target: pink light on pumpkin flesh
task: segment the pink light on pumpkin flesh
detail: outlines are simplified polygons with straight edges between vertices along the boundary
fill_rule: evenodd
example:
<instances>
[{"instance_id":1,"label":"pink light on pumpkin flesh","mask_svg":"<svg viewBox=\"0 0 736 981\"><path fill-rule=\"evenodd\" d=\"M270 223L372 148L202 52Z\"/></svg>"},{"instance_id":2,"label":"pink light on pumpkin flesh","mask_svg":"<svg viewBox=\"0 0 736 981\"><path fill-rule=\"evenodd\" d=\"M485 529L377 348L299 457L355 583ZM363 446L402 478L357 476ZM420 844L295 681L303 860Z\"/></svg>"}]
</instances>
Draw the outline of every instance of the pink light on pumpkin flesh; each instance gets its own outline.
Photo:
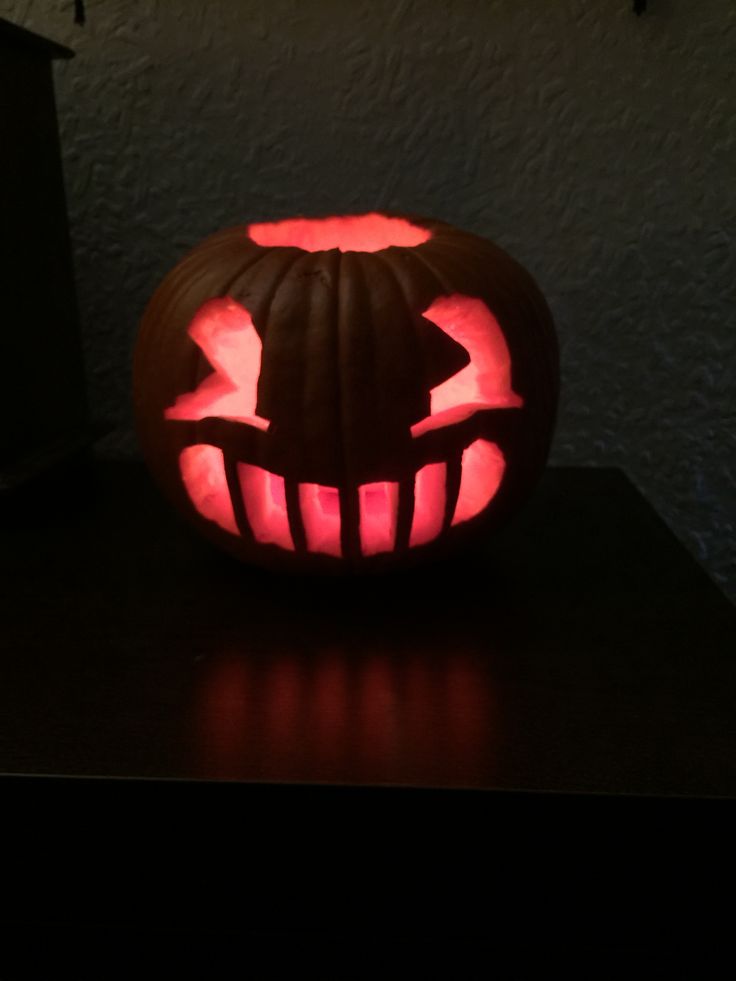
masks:
<instances>
[{"instance_id":1,"label":"pink light on pumpkin flesh","mask_svg":"<svg viewBox=\"0 0 736 981\"><path fill-rule=\"evenodd\" d=\"M454 375L430 391L430 415L410 427L415 438L429 431L458 422L483 409L520 407L524 402L511 388L511 359L505 339L497 320L485 304L479 299L455 294L437 299L422 315L431 321L469 352L470 363Z\"/></svg>"},{"instance_id":2,"label":"pink light on pumpkin flesh","mask_svg":"<svg viewBox=\"0 0 736 981\"><path fill-rule=\"evenodd\" d=\"M206 444L197 444L185 448L180 455L179 461L182 480L192 502L201 515L232 534L239 535L225 473L223 454L219 448Z\"/></svg>"},{"instance_id":3,"label":"pink light on pumpkin flesh","mask_svg":"<svg viewBox=\"0 0 736 981\"><path fill-rule=\"evenodd\" d=\"M238 463L238 474L246 515L256 541L265 544L275 544L286 550L294 550L294 544L289 525L286 503L284 479L258 466L242 463Z\"/></svg>"},{"instance_id":4,"label":"pink light on pumpkin flesh","mask_svg":"<svg viewBox=\"0 0 736 981\"><path fill-rule=\"evenodd\" d=\"M339 493L338 489L311 483L299 483L299 503L308 551L324 553L338 558L342 555L341 540L341 522Z\"/></svg>"},{"instance_id":5,"label":"pink light on pumpkin flesh","mask_svg":"<svg viewBox=\"0 0 736 981\"><path fill-rule=\"evenodd\" d=\"M452 521L452 526L469 520L481 513L494 497L500 485L505 468L505 461L503 455L497 445L483 439L477 439L463 451L462 462L462 473L458 497Z\"/></svg>"},{"instance_id":6,"label":"pink light on pumpkin flesh","mask_svg":"<svg viewBox=\"0 0 736 981\"><path fill-rule=\"evenodd\" d=\"M343 252L375 252L394 246L414 248L432 238L431 232L404 219L391 217L375 212L361 215L335 216L324 218L297 218L274 222L250 224L248 234L252 241L263 247L295 247L311 252L337 249Z\"/></svg>"},{"instance_id":7,"label":"pink light on pumpkin flesh","mask_svg":"<svg viewBox=\"0 0 736 981\"><path fill-rule=\"evenodd\" d=\"M267 430L269 422L255 414L262 347L248 310L227 297L205 303L194 317L189 332L215 369L194 391L181 396L165 413L166 419L197 419L219 415ZM494 317L481 301L456 295L435 301L424 314L469 351L471 363L430 392L431 416L412 427L413 436L462 420L481 408L521 406L522 401L510 387L510 360L504 338ZM226 477L222 450L204 443L185 448L180 455L181 478L197 511L231 534L239 535ZM255 465L238 463L238 473L245 515L257 542L295 550L288 519L283 478ZM451 524L468 521L486 508L498 490L506 464L496 445L480 438L463 451L460 488ZM394 551L398 511L398 483L376 482L359 486L361 553L366 556ZM342 557L339 489L315 484L299 484L299 502L308 550ZM442 462L425 465L415 475L413 518L409 542L412 547L434 540L442 531L446 502L447 465Z\"/></svg>"},{"instance_id":8,"label":"pink light on pumpkin flesh","mask_svg":"<svg viewBox=\"0 0 736 981\"><path fill-rule=\"evenodd\" d=\"M495 317L480 299L454 294L434 301L423 315L466 349L470 358L468 365L430 391L430 415L411 426L411 432L415 438L433 430L459 422L484 409L521 407L524 401L511 388L511 359L503 333ZM473 518L487 507L500 486L505 466L503 455L496 445L480 438L463 451L460 489L451 524L455 525ZM415 505L410 537L410 546L424 544L438 537L442 529L446 496L446 464L436 463L421 468L415 476Z\"/></svg>"},{"instance_id":9,"label":"pink light on pumpkin flesh","mask_svg":"<svg viewBox=\"0 0 736 981\"><path fill-rule=\"evenodd\" d=\"M377 482L359 485L359 501L360 513L359 528L362 554L366 556L393 551L395 543L399 491L397 482Z\"/></svg>"},{"instance_id":10,"label":"pink light on pumpkin flesh","mask_svg":"<svg viewBox=\"0 0 736 981\"><path fill-rule=\"evenodd\" d=\"M427 464L416 473L414 488L414 510L410 534L410 546L414 546L424 544L436 538L442 530L445 508L447 468L445 463Z\"/></svg>"},{"instance_id":11,"label":"pink light on pumpkin flesh","mask_svg":"<svg viewBox=\"0 0 736 981\"><path fill-rule=\"evenodd\" d=\"M214 369L193 391L179 396L173 405L165 410L165 418L175 420L199 420L209 417L227 418L249 424L262 430L268 430L269 421L256 414L258 379L260 375L262 344L253 324L250 313L240 304L228 297L221 297L206 302L196 313L188 330L189 335L201 349Z\"/></svg>"}]
</instances>

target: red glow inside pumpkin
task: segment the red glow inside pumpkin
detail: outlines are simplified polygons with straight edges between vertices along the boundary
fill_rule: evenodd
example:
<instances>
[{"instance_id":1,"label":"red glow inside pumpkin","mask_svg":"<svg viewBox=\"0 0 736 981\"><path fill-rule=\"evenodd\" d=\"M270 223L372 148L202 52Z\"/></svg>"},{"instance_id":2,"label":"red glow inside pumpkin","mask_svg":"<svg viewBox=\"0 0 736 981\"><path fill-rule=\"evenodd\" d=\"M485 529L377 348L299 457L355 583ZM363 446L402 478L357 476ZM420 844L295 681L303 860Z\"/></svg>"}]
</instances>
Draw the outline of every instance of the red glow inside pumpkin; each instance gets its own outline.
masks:
<instances>
[{"instance_id":1,"label":"red glow inside pumpkin","mask_svg":"<svg viewBox=\"0 0 736 981\"><path fill-rule=\"evenodd\" d=\"M287 550L295 550L290 529L283 478L255 465L239 463L238 473L244 509L253 535L261 544L273 544ZM207 444L199 444L183 449L180 458L181 478L198 513L232 534L239 535L226 478L222 451ZM480 514L495 496L504 473L505 461L497 445L478 438L463 452L459 492L451 524L457 525ZM342 555L340 502L338 488L309 483L299 483L299 507L308 550L338 557ZM400 486L395 482L373 482L359 486L361 552L365 556L394 551ZM443 528L446 502L447 467L445 462L425 465L414 476L414 509L409 542L411 547L425 544L438 537Z\"/></svg>"},{"instance_id":2,"label":"red glow inside pumpkin","mask_svg":"<svg viewBox=\"0 0 736 981\"><path fill-rule=\"evenodd\" d=\"M195 314L188 332L190 336L201 349L214 369L195 390L178 397L173 405L165 410L165 419L198 420L208 417L221 417L247 423L262 430L268 430L269 421L258 416L256 412L258 378L260 374L262 345L249 313L243 306L228 298L217 298L207 302Z\"/></svg>"},{"instance_id":3,"label":"red glow inside pumpkin","mask_svg":"<svg viewBox=\"0 0 736 981\"><path fill-rule=\"evenodd\" d=\"M214 369L192 392L181 395L165 412L166 419L193 420L219 416L267 430L270 422L256 414L262 345L249 312L231 298L219 298L206 302L194 317L189 332ZM430 391L431 414L411 427L413 437L466 418L479 409L520 407L522 400L512 389L510 355L498 322L481 300L455 295L436 300L423 314L469 352L470 364ZM295 547L290 525L283 477L242 461L237 468L243 509L255 541L293 551ZM231 534L240 535L226 477L222 450L205 443L184 448L180 457L181 479L197 512ZM455 526L480 514L496 494L505 470L504 456L496 445L479 438L463 451L459 491L451 522ZM378 481L358 486L360 548L364 557L395 550L400 487L397 482ZM298 484L298 503L308 551L342 556L339 489L312 483ZM427 543L441 535L445 520L447 488L447 463L437 462L420 467L414 478L414 509L408 544L412 547Z\"/></svg>"},{"instance_id":4,"label":"red glow inside pumpkin","mask_svg":"<svg viewBox=\"0 0 736 981\"><path fill-rule=\"evenodd\" d=\"M247 235L257 244L264 247L295 247L311 252L337 249L343 252L376 252L392 246L415 247L431 239L431 232L404 219L390 217L376 213L354 216L338 216L317 219L299 218L274 222L250 224Z\"/></svg>"},{"instance_id":5,"label":"red glow inside pumpkin","mask_svg":"<svg viewBox=\"0 0 736 981\"><path fill-rule=\"evenodd\" d=\"M186 448L181 452L179 461L182 480L192 502L199 513L225 530L235 535L239 533L226 480L223 453L219 448L204 444L197 444Z\"/></svg>"},{"instance_id":6,"label":"red glow inside pumpkin","mask_svg":"<svg viewBox=\"0 0 736 981\"><path fill-rule=\"evenodd\" d=\"M442 529L445 509L447 469L446 463L434 463L422 467L415 476L414 499L414 510L410 536L410 546L425 544L438 536Z\"/></svg>"},{"instance_id":7,"label":"red glow inside pumpkin","mask_svg":"<svg viewBox=\"0 0 736 981\"><path fill-rule=\"evenodd\" d=\"M462 472L459 493L452 521L453 525L469 520L481 513L490 502L498 490L505 467L504 457L497 445L482 439L476 439L464 452L462 458Z\"/></svg>"},{"instance_id":8,"label":"red glow inside pumpkin","mask_svg":"<svg viewBox=\"0 0 736 981\"><path fill-rule=\"evenodd\" d=\"M299 501L308 551L325 553L337 557L341 556L341 523L339 493L338 489L311 483L300 483L299 488Z\"/></svg>"},{"instance_id":9,"label":"red glow inside pumpkin","mask_svg":"<svg viewBox=\"0 0 736 981\"><path fill-rule=\"evenodd\" d=\"M265 544L275 544L287 550L295 550L289 525L286 505L285 488L283 478L257 466L239 462L238 467L239 481L246 515L256 541Z\"/></svg>"},{"instance_id":10,"label":"red glow inside pumpkin","mask_svg":"<svg viewBox=\"0 0 736 981\"><path fill-rule=\"evenodd\" d=\"M479 410L491 408L508 408L521 406L524 402L511 388L511 360L506 341L496 318L481 300L455 294L435 301L423 314L469 352L470 364L430 391L430 415L411 427L412 436L417 437L428 431L461 421Z\"/></svg>"},{"instance_id":11,"label":"red glow inside pumpkin","mask_svg":"<svg viewBox=\"0 0 736 981\"><path fill-rule=\"evenodd\" d=\"M394 549L398 508L399 485L395 482L376 482L360 485L359 490L360 519L359 524L362 555L372 555L384 552L390 552Z\"/></svg>"}]
</instances>

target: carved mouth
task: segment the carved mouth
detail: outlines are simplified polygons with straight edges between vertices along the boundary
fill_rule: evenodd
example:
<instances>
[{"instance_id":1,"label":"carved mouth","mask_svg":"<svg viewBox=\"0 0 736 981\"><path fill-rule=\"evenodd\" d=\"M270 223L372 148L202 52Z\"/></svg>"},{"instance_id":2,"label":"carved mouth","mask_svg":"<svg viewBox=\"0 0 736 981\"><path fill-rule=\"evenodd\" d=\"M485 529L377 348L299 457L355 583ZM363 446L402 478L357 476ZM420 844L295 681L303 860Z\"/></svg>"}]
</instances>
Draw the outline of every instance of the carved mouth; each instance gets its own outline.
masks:
<instances>
[{"instance_id":1,"label":"carved mouth","mask_svg":"<svg viewBox=\"0 0 736 981\"><path fill-rule=\"evenodd\" d=\"M185 448L179 457L183 483L197 512L230 534L289 551L304 551L342 558L348 541L355 540L363 558L432 542L446 529L476 517L488 506L499 488L505 468L504 456L496 444L478 437L462 453L459 469L445 462L427 463L405 481L364 483L349 491L312 483L298 483L288 488L283 477L246 462L227 463L221 448L207 444L196 444Z\"/></svg>"},{"instance_id":2,"label":"carved mouth","mask_svg":"<svg viewBox=\"0 0 736 981\"><path fill-rule=\"evenodd\" d=\"M219 297L202 304L187 331L214 370L191 391L182 393L163 412L170 422L198 422L198 442L182 450L179 461L183 484L196 511L231 535L256 543L299 553L320 553L337 558L353 559L398 552L432 542L446 530L480 515L496 494L505 470L505 458L498 445L476 434L451 449L430 449L404 478L339 487L291 480L245 460L269 461L267 456L249 453L245 443L272 433L272 421L259 411L258 390L264 346L248 309L229 297ZM511 362L505 338L494 315L480 299L456 294L437 298L421 315L465 354L466 363L429 389L429 413L409 426L414 446L452 427L460 427L488 411L505 413L524 404L511 386ZM283 461L273 465L282 470L289 468ZM328 479L339 480L333 472Z\"/></svg>"}]
</instances>

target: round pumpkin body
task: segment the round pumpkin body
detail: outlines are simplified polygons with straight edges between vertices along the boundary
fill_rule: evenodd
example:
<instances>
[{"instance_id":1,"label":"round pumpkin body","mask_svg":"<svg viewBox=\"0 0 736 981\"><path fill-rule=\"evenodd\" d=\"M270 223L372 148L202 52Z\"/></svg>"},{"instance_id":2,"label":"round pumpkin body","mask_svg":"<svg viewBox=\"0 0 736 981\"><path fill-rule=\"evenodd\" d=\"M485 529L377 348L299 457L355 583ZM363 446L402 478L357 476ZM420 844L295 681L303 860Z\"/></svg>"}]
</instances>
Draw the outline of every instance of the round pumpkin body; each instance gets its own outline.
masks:
<instances>
[{"instance_id":1,"label":"round pumpkin body","mask_svg":"<svg viewBox=\"0 0 736 981\"><path fill-rule=\"evenodd\" d=\"M496 245L438 221L400 215L374 214L252 224L215 234L196 247L165 278L145 310L134 357L134 399L138 432L146 461L166 496L209 539L247 561L278 568L327 572L386 568L431 557L503 522L526 498L543 469L551 441L558 394L558 352L551 314L531 276Z\"/></svg>"}]
</instances>

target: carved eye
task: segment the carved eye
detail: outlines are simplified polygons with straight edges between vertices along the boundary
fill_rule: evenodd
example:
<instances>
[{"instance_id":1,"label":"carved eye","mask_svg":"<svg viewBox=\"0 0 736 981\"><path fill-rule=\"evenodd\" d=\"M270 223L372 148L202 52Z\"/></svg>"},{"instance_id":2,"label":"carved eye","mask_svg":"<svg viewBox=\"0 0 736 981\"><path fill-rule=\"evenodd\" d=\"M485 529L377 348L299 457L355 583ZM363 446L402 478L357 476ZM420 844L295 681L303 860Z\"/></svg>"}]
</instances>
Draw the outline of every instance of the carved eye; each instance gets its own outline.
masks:
<instances>
[{"instance_id":1,"label":"carved eye","mask_svg":"<svg viewBox=\"0 0 736 981\"><path fill-rule=\"evenodd\" d=\"M194 317L188 331L189 335L201 349L214 371L204 379L194 391L179 396L173 405L166 409L164 415L166 419L195 421L210 417L227 418L251 425L265 431L269 428L269 421L256 414L258 380L261 369L262 344L249 312L241 305L229 298L215 298L203 304Z\"/></svg>"},{"instance_id":2,"label":"carved eye","mask_svg":"<svg viewBox=\"0 0 736 981\"><path fill-rule=\"evenodd\" d=\"M179 396L164 413L165 419L197 421L210 417L229 419L266 431L271 423L256 413L258 381L261 369L262 344L248 310L230 298L217 298L206 302L197 312L187 332L202 351L214 370L192 391ZM240 535L228 485L222 449L206 444L197 444L183 449L179 461L182 480L198 513L231 534ZM284 479L254 465L238 463L237 476L248 520L257 540L293 551L294 547L286 512Z\"/></svg>"},{"instance_id":3,"label":"carved eye","mask_svg":"<svg viewBox=\"0 0 736 981\"><path fill-rule=\"evenodd\" d=\"M432 389L430 393L430 414L411 427L412 436L417 437L429 431L458 422L483 409L520 407L524 401L511 389L511 361L506 341L496 318L481 300L456 294L452 296L439 298L422 315L431 321L468 352L470 362L451 377Z\"/></svg>"},{"instance_id":4,"label":"carved eye","mask_svg":"<svg viewBox=\"0 0 736 981\"><path fill-rule=\"evenodd\" d=\"M484 409L520 407L524 402L511 388L511 362L507 344L496 318L482 301L471 297L456 294L438 299L422 314L467 351L470 361L452 376L433 388L430 393L430 414L411 427L412 436L416 438L428 432L457 423ZM477 439L462 452L459 486L451 524L455 525L473 518L485 508L498 490L505 468L505 460L499 448L487 440ZM410 546L424 544L438 537L442 527L448 481L447 463L439 462L426 465L416 474L414 492L414 511L410 537Z\"/></svg>"}]
</instances>

